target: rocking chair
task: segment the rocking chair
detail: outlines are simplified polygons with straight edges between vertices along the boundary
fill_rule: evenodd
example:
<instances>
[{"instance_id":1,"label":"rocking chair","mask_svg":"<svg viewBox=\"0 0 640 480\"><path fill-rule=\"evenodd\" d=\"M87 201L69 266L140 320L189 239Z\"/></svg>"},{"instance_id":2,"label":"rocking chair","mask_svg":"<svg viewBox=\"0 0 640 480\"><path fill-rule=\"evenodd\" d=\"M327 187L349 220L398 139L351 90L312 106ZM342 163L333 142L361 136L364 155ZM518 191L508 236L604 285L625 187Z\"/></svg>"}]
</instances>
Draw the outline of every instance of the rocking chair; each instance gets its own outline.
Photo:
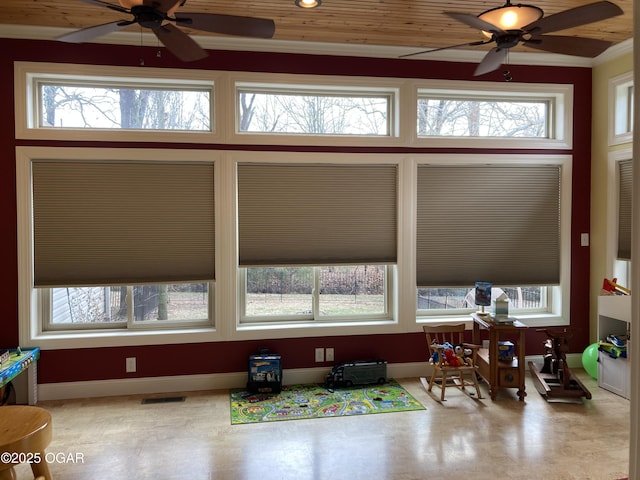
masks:
<instances>
[{"instance_id":1,"label":"rocking chair","mask_svg":"<svg viewBox=\"0 0 640 480\"><path fill-rule=\"evenodd\" d=\"M454 386L470 396L474 392L468 392L464 387L474 387L478 398L482 398L477 379L477 354L480 346L463 342L465 328L464 324L453 325L423 326L426 338L432 372L429 382L423 376L420 380L427 391L431 392L434 385L441 388L441 401L445 401L445 391L447 386ZM463 350L467 350L467 354L464 359L459 359L459 365L450 364L447 360L445 353L447 343L453 346L460 346Z\"/></svg>"}]
</instances>

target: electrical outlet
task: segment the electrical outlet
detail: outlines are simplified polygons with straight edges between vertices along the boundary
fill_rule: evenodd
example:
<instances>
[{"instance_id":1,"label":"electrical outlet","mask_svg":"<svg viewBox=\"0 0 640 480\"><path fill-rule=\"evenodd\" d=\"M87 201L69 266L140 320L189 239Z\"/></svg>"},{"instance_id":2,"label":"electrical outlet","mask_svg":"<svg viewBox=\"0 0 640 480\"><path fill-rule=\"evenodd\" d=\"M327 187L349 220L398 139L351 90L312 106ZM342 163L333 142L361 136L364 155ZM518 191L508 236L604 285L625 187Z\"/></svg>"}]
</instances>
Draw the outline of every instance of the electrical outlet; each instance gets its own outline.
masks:
<instances>
[{"instance_id":1,"label":"electrical outlet","mask_svg":"<svg viewBox=\"0 0 640 480\"><path fill-rule=\"evenodd\" d=\"M325 353L325 358L327 362L335 361L334 360L334 348L326 348Z\"/></svg>"},{"instance_id":2,"label":"electrical outlet","mask_svg":"<svg viewBox=\"0 0 640 480\"><path fill-rule=\"evenodd\" d=\"M131 373L136 372L137 368L136 363L136 357L129 357L127 358L126 359L126 371L127 373Z\"/></svg>"},{"instance_id":3,"label":"electrical outlet","mask_svg":"<svg viewBox=\"0 0 640 480\"><path fill-rule=\"evenodd\" d=\"M324 349L322 348L316 348L315 351L315 361L318 362L324 362Z\"/></svg>"}]
</instances>

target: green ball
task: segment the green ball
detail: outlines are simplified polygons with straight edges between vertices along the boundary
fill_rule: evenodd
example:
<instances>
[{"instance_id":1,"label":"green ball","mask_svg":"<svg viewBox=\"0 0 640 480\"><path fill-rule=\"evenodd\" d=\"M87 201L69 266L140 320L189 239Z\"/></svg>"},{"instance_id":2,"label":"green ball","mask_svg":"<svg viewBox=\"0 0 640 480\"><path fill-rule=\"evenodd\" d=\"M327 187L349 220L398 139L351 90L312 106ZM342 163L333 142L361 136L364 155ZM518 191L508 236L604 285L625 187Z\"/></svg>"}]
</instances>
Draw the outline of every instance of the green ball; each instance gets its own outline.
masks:
<instances>
[{"instance_id":1,"label":"green ball","mask_svg":"<svg viewBox=\"0 0 640 480\"><path fill-rule=\"evenodd\" d=\"M597 380L598 368L598 343L594 343L588 346L587 346L582 355L582 363L585 370L592 378Z\"/></svg>"}]
</instances>

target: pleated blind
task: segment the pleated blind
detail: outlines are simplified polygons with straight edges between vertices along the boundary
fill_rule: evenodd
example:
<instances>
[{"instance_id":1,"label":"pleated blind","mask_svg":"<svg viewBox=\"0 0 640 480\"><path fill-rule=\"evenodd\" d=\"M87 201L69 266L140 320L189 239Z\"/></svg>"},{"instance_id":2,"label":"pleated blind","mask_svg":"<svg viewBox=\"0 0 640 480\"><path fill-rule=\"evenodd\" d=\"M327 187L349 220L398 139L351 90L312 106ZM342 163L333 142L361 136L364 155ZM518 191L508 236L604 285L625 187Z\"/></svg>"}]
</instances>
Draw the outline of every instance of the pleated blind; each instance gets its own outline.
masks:
<instances>
[{"instance_id":1,"label":"pleated blind","mask_svg":"<svg viewBox=\"0 0 640 480\"><path fill-rule=\"evenodd\" d=\"M560 267L560 167L551 165L529 166L451 166L421 165L418 170L417 227L417 286L422 287L445 286L468 286L479 280L486 280L498 285L559 285Z\"/></svg>"},{"instance_id":2,"label":"pleated blind","mask_svg":"<svg viewBox=\"0 0 640 480\"><path fill-rule=\"evenodd\" d=\"M253 164L247 163L238 165L238 214L239 260L241 266L290 265L318 265L395 263L397 248L397 167L392 165L314 165Z\"/></svg>"},{"instance_id":3,"label":"pleated blind","mask_svg":"<svg viewBox=\"0 0 640 480\"><path fill-rule=\"evenodd\" d=\"M632 206L632 159L618 162L619 193L618 206L618 243L617 258L623 260L631 260L631 221L632 216L631 212Z\"/></svg>"},{"instance_id":4,"label":"pleated blind","mask_svg":"<svg viewBox=\"0 0 640 480\"><path fill-rule=\"evenodd\" d=\"M207 163L166 163L54 161L37 161L32 164L35 274L35 285L40 287L127 284L214 280L214 224L214 165Z\"/></svg>"}]
</instances>

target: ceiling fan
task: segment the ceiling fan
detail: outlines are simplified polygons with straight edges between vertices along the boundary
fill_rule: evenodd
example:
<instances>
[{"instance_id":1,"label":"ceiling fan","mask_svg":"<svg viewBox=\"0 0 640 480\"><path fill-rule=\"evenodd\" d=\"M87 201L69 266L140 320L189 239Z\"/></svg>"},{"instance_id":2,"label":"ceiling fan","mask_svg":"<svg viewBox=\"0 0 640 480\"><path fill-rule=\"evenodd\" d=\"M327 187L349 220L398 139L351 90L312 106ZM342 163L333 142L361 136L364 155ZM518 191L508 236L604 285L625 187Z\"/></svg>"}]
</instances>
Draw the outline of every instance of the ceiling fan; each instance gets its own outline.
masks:
<instances>
[{"instance_id":1,"label":"ceiling fan","mask_svg":"<svg viewBox=\"0 0 640 480\"><path fill-rule=\"evenodd\" d=\"M273 20L260 18L219 14L191 13L177 12L178 8L185 4L187 0L119 0L119 6L102 0L82 0L85 2L105 7L115 11L132 15L132 19L112 22L82 29L60 36L57 40L72 43L83 43L100 36L120 30L134 24L150 29L172 54L185 62L198 60L206 57L207 53L186 33L180 29L176 25L198 30L223 34L263 38L270 38L274 35L275 27Z\"/></svg>"},{"instance_id":2,"label":"ceiling fan","mask_svg":"<svg viewBox=\"0 0 640 480\"><path fill-rule=\"evenodd\" d=\"M577 7L544 17L542 9L534 6L521 4L513 5L509 1L503 6L488 10L477 16L470 14L454 12L443 12L448 16L474 28L480 29L488 39L422 51L400 56L405 57L452 48L481 45L492 43L497 44L484 57L474 72L475 77L498 69L506 61L508 50L521 43L526 46L540 50L561 54L586 57L595 57L606 50L611 45L609 41L580 37L549 35L544 34L580 26L607 19L624 13L619 7L608 1L601 1Z\"/></svg>"}]
</instances>

